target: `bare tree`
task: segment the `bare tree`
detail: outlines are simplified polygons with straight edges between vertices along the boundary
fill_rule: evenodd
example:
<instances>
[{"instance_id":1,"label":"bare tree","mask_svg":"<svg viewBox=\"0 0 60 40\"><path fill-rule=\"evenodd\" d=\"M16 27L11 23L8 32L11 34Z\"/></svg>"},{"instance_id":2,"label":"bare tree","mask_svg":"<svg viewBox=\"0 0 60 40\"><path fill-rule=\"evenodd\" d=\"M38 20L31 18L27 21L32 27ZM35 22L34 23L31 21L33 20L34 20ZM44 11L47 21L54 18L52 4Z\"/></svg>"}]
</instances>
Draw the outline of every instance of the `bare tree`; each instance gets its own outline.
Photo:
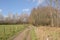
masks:
<instances>
[{"instance_id":1,"label":"bare tree","mask_svg":"<svg viewBox=\"0 0 60 40\"><path fill-rule=\"evenodd\" d=\"M12 13L8 13L7 17L6 18L6 22L8 23L12 23L13 21L13 14Z\"/></svg>"},{"instance_id":2,"label":"bare tree","mask_svg":"<svg viewBox=\"0 0 60 40\"><path fill-rule=\"evenodd\" d=\"M51 8L50 9L51 20L51 26L53 27L54 26L53 19L53 15L51 10L53 9ZM50 7L52 7L52 0L50 0Z\"/></svg>"},{"instance_id":3,"label":"bare tree","mask_svg":"<svg viewBox=\"0 0 60 40\"><path fill-rule=\"evenodd\" d=\"M57 28L59 26L58 15L57 11L56 10L57 16ZM56 5L56 9L58 9L58 0L55 0Z\"/></svg>"},{"instance_id":4,"label":"bare tree","mask_svg":"<svg viewBox=\"0 0 60 40\"><path fill-rule=\"evenodd\" d=\"M27 13L23 12L20 16L20 21L23 23L27 23L28 21L28 17L29 17Z\"/></svg>"},{"instance_id":5,"label":"bare tree","mask_svg":"<svg viewBox=\"0 0 60 40\"><path fill-rule=\"evenodd\" d=\"M4 19L4 15L3 17L2 13L0 13L0 23L3 23Z\"/></svg>"}]
</instances>

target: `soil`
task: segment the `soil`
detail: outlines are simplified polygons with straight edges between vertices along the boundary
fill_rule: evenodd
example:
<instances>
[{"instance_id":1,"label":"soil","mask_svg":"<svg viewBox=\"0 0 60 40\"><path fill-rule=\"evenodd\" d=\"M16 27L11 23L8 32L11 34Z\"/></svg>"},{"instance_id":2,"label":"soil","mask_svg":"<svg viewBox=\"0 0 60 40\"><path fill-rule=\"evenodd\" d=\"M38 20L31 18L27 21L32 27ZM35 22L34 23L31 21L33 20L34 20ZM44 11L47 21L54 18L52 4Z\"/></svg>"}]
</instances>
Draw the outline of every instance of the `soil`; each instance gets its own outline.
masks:
<instances>
[{"instance_id":1,"label":"soil","mask_svg":"<svg viewBox=\"0 0 60 40\"><path fill-rule=\"evenodd\" d=\"M29 27L27 28L17 36L12 40L31 40L30 32L31 28Z\"/></svg>"}]
</instances>

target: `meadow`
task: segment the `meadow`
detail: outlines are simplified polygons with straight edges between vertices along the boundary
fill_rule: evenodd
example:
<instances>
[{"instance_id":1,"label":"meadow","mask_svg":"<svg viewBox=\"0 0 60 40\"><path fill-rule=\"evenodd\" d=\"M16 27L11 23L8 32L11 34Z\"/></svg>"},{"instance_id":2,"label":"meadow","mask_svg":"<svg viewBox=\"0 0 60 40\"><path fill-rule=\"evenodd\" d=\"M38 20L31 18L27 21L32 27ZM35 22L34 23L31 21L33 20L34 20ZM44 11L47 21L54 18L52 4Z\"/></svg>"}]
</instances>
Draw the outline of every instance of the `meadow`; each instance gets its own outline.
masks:
<instances>
[{"instance_id":1,"label":"meadow","mask_svg":"<svg viewBox=\"0 0 60 40\"><path fill-rule=\"evenodd\" d=\"M26 25L0 25L0 40L6 40L11 37L18 33L19 32L25 29L26 27Z\"/></svg>"},{"instance_id":2,"label":"meadow","mask_svg":"<svg viewBox=\"0 0 60 40\"><path fill-rule=\"evenodd\" d=\"M29 29L30 28L32 29L29 31L31 35L29 36L31 36L31 40L47 40L47 38L50 40L60 40L60 27L50 27L44 26L34 27L36 26L32 27L33 26L29 27L28 26L28 25L23 24L25 25L20 24L22 25L0 25L0 40L7 40L15 35L19 35L17 34L24 31L22 30L25 30L25 28ZM24 40L25 40L28 34L27 34ZM27 31L27 33L28 33L28 32Z\"/></svg>"},{"instance_id":3,"label":"meadow","mask_svg":"<svg viewBox=\"0 0 60 40\"><path fill-rule=\"evenodd\" d=\"M60 27L51 27L43 26L39 26L41 27L36 27L35 30L37 37L38 40L60 40Z\"/></svg>"}]
</instances>

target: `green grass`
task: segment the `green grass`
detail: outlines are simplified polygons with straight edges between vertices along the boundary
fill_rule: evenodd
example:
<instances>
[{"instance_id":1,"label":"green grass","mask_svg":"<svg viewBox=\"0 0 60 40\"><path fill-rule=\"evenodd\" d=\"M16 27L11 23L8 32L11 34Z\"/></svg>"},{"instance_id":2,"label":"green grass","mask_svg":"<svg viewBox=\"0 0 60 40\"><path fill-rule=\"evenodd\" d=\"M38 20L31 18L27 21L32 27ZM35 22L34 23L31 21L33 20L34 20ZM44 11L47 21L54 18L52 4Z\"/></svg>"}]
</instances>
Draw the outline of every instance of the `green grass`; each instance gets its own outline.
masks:
<instances>
[{"instance_id":1,"label":"green grass","mask_svg":"<svg viewBox=\"0 0 60 40\"><path fill-rule=\"evenodd\" d=\"M21 31L25 28L27 27L24 25L0 25L0 40L6 40L16 34L16 33Z\"/></svg>"},{"instance_id":2,"label":"green grass","mask_svg":"<svg viewBox=\"0 0 60 40\"><path fill-rule=\"evenodd\" d=\"M37 40L37 38L35 32L33 27L30 33L31 33L31 40Z\"/></svg>"}]
</instances>

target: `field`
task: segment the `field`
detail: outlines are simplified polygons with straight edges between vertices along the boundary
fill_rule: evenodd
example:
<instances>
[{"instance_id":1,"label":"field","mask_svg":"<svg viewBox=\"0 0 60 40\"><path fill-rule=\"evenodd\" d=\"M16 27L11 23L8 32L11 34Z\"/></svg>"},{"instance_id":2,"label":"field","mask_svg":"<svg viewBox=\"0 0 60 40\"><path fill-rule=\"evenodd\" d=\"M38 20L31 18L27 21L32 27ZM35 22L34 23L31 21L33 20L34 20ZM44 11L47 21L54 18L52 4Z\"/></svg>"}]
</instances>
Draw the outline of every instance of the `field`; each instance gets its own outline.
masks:
<instances>
[{"instance_id":1,"label":"field","mask_svg":"<svg viewBox=\"0 0 60 40\"><path fill-rule=\"evenodd\" d=\"M60 28L58 27L52 27L40 26L41 27L36 27L35 30L37 37L38 40L60 40Z\"/></svg>"},{"instance_id":2,"label":"field","mask_svg":"<svg viewBox=\"0 0 60 40\"><path fill-rule=\"evenodd\" d=\"M0 40L6 40L10 38L17 34L17 36L15 36L17 37L12 40L18 39L19 40L19 39L30 40L60 40L60 28L58 27L50 27L44 26L36 27L29 25L31 26L23 25L0 25ZM20 33L18 32L22 32ZM18 34L16 33L18 33L20 34ZM26 28L26 29L25 30L25 28ZM23 30L24 30L24 31L23 32Z\"/></svg>"},{"instance_id":3,"label":"field","mask_svg":"<svg viewBox=\"0 0 60 40\"><path fill-rule=\"evenodd\" d=\"M25 29L27 27L24 25L0 25L0 40L6 40L19 32Z\"/></svg>"}]
</instances>

